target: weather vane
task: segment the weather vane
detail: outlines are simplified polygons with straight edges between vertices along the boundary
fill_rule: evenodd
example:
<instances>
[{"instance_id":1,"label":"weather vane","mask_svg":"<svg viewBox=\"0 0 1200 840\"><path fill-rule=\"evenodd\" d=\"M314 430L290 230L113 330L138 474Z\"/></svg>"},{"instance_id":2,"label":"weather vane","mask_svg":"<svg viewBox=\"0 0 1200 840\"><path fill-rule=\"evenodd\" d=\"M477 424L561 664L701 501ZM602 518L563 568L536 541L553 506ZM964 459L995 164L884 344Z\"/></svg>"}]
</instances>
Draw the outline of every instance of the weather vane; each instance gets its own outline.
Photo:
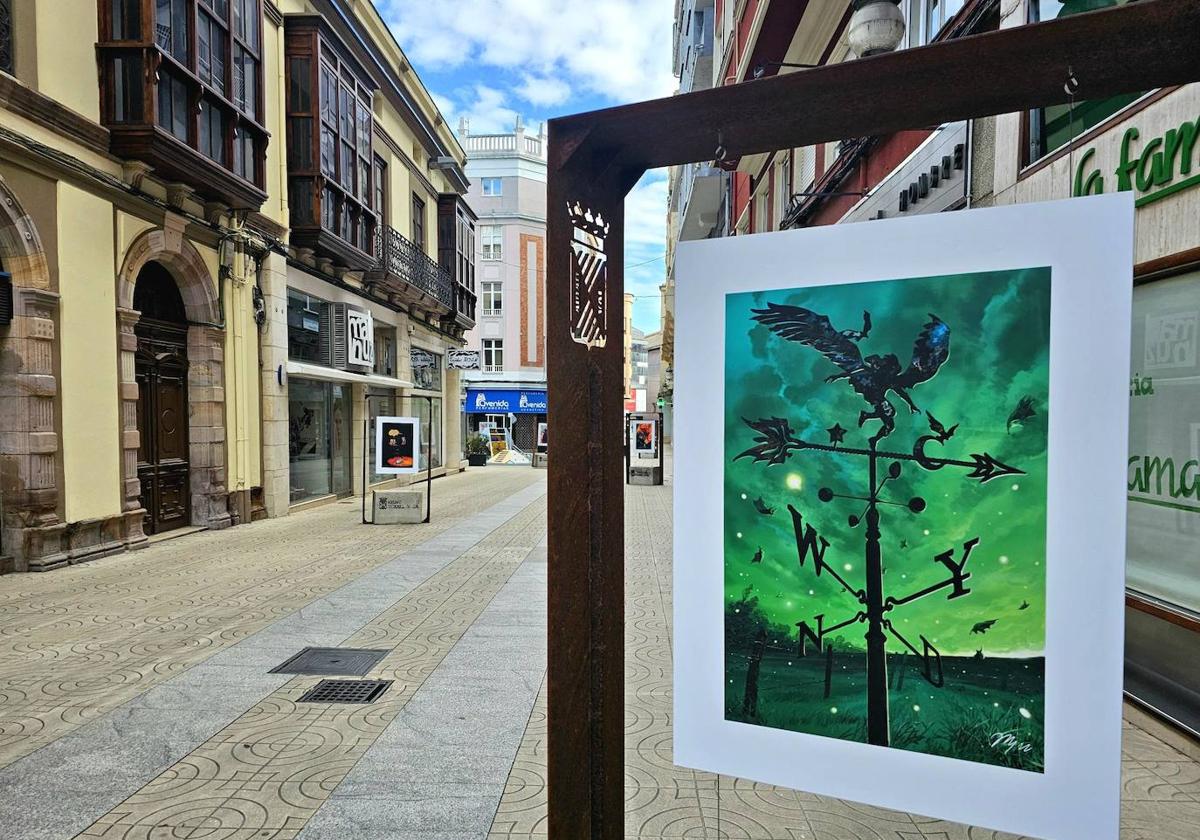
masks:
<instances>
[{"instance_id":1,"label":"weather vane","mask_svg":"<svg viewBox=\"0 0 1200 840\"><path fill-rule=\"evenodd\" d=\"M903 371L895 354L863 356L858 345L869 336L872 326L870 312L864 312L862 330L835 330L828 317L801 307L769 303L766 309L753 309L753 319L783 338L814 348L842 371L826 378L827 383L846 380L871 408L860 412L858 427L877 419L880 425L864 449L843 446L847 430L837 423L827 429L829 443L818 443L798 438L785 418L742 419L756 434L754 446L737 455L770 465L782 464L798 451L814 451L837 457L866 459L867 495L840 494L825 486L817 494L822 503L842 498L866 503L865 512L848 516L851 529L865 522L865 582L861 588L851 584L824 560L830 543L789 503L801 567L811 553L816 576L827 571L859 607L853 616L826 626L824 614L814 616L815 630L806 620L797 623L801 656L810 640L820 649L826 636L858 622L867 624L867 741L884 747L890 744L890 730L886 643L887 633L922 660L924 677L935 687L944 685L940 651L922 634L920 650L897 630L889 615L896 609L949 588L948 601L968 595L966 563L981 539L977 536L963 542L961 559L956 561L953 547L932 558L949 572L944 580L900 597L885 594L879 506L897 506L919 515L927 506L919 495L901 503L880 496L886 484L902 475L902 462L912 462L927 472L954 466L970 470L965 477L985 483L1003 476L1025 474L985 453L970 453L965 460L926 454L929 444L947 445L959 426L947 427L926 410L930 433L918 436L910 452L879 451L878 444L894 432L896 409L888 396L895 393L915 413L921 411L907 392L933 379L950 355L950 327L933 313L914 343L911 361ZM887 462L886 476L879 477L880 461Z\"/></svg>"}]
</instances>

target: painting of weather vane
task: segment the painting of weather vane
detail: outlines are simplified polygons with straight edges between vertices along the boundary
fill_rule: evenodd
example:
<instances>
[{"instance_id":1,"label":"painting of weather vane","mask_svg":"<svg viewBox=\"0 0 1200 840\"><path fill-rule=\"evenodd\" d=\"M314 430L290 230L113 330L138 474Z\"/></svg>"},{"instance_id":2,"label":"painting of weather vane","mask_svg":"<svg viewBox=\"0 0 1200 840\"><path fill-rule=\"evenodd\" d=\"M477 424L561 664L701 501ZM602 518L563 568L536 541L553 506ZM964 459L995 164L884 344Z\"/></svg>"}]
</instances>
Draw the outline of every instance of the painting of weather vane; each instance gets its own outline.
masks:
<instances>
[{"instance_id":1,"label":"painting of weather vane","mask_svg":"<svg viewBox=\"0 0 1200 840\"><path fill-rule=\"evenodd\" d=\"M725 714L726 720L1038 772L1044 771L1047 417L1049 412L1050 270L1038 268L730 294L726 298L724 498Z\"/></svg>"}]
</instances>

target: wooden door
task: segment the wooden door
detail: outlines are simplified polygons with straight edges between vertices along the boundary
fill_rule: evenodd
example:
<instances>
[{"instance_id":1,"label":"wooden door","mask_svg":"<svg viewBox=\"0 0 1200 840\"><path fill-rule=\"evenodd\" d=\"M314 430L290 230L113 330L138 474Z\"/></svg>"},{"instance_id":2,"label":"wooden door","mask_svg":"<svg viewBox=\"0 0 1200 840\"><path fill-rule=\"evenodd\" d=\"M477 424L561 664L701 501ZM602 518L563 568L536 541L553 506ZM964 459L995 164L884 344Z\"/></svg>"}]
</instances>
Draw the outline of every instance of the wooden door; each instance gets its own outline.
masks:
<instances>
[{"instance_id":1,"label":"wooden door","mask_svg":"<svg viewBox=\"0 0 1200 840\"><path fill-rule=\"evenodd\" d=\"M155 534L190 524L190 477L188 455L188 424L186 327L147 319L137 325L138 345L136 364L136 378L139 389L137 420L140 437L138 473L141 484L141 504L147 511L144 523L146 533Z\"/></svg>"}]
</instances>

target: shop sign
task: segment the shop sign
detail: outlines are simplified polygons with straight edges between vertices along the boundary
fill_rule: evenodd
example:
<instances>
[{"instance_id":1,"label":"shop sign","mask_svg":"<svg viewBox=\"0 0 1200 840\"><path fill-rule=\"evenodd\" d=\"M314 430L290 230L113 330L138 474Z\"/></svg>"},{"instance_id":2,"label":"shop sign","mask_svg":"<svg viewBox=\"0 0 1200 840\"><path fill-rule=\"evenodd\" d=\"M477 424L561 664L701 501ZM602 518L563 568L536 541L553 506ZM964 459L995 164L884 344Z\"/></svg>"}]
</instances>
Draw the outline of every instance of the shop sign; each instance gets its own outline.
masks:
<instances>
[{"instance_id":1,"label":"shop sign","mask_svg":"<svg viewBox=\"0 0 1200 840\"><path fill-rule=\"evenodd\" d=\"M1130 427L1127 481L1128 503L1128 550L1127 583L1133 589L1200 613L1200 369L1198 347L1200 343L1200 273L1139 286L1134 291L1132 377L1129 390Z\"/></svg>"},{"instance_id":2,"label":"shop sign","mask_svg":"<svg viewBox=\"0 0 1200 840\"><path fill-rule=\"evenodd\" d=\"M1118 838L1125 566L1125 450L1134 196L1115 194L891 220L679 243L676 259L678 285L674 407L684 422L674 428L675 599L674 717L674 761L683 766L1028 836L1114 840ZM1152 360L1191 359L1190 347L1158 339L1186 334L1188 321L1174 312L1155 329ZM661 428L636 415L628 421L630 470L657 445ZM921 248L927 242L989 243L988 247Z\"/></svg>"},{"instance_id":3,"label":"shop sign","mask_svg":"<svg viewBox=\"0 0 1200 840\"><path fill-rule=\"evenodd\" d=\"M375 473L380 474L393 474L414 473L418 471L416 452L417 443L420 439L420 419L413 417L388 417L382 416L376 418Z\"/></svg>"},{"instance_id":4,"label":"shop sign","mask_svg":"<svg viewBox=\"0 0 1200 840\"><path fill-rule=\"evenodd\" d=\"M1143 140L1139 127L1129 127L1122 136L1119 148L1119 160L1112 174L1113 182L1108 182L1096 161L1097 147L1091 147L1082 153L1073 175L1073 195L1104 194L1108 183L1114 183L1117 191L1135 191L1137 207L1157 201L1200 183L1200 166L1200 118L1193 122L1186 122L1159 135Z\"/></svg>"},{"instance_id":5,"label":"shop sign","mask_svg":"<svg viewBox=\"0 0 1200 840\"><path fill-rule=\"evenodd\" d=\"M435 366L436 362L436 358L434 354L426 350L413 347L410 351L411 368L415 369L430 368Z\"/></svg>"},{"instance_id":6,"label":"shop sign","mask_svg":"<svg viewBox=\"0 0 1200 840\"><path fill-rule=\"evenodd\" d=\"M375 359L373 317L369 311L361 310L347 307L346 312L347 340L347 362L351 365L370 367L374 365Z\"/></svg>"},{"instance_id":7,"label":"shop sign","mask_svg":"<svg viewBox=\"0 0 1200 840\"><path fill-rule=\"evenodd\" d=\"M510 413L543 414L548 412L546 391L520 390L483 390L471 389L467 391L466 408L467 413Z\"/></svg>"},{"instance_id":8,"label":"shop sign","mask_svg":"<svg viewBox=\"0 0 1200 840\"><path fill-rule=\"evenodd\" d=\"M480 351L474 350L450 349L446 353L447 362L447 366L452 369L467 370L479 370L481 366L480 359Z\"/></svg>"}]
</instances>

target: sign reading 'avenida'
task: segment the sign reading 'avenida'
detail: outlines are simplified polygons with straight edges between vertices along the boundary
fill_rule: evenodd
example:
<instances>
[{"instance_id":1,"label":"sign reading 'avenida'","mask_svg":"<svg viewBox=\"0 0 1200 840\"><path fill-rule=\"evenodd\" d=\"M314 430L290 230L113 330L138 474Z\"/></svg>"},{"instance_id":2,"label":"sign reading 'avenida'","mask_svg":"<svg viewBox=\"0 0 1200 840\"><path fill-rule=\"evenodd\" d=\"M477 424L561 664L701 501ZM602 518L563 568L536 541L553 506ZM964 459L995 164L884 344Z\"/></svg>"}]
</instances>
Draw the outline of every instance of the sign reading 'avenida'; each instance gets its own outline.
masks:
<instances>
[{"instance_id":1,"label":"sign reading 'avenida'","mask_svg":"<svg viewBox=\"0 0 1200 840\"><path fill-rule=\"evenodd\" d=\"M1109 182L1097 160L1098 152L1095 146L1087 148L1080 157L1073 174L1073 195L1103 194L1111 184L1118 191L1133 191L1137 192L1136 205L1140 207L1200 183L1200 166L1197 156L1200 145L1200 118L1194 121L1186 121L1158 136L1144 136L1137 126L1129 126L1123 134L1119 145L1118 160L1112 172L1113 180Z\"/></svg>"}]
</instances>

